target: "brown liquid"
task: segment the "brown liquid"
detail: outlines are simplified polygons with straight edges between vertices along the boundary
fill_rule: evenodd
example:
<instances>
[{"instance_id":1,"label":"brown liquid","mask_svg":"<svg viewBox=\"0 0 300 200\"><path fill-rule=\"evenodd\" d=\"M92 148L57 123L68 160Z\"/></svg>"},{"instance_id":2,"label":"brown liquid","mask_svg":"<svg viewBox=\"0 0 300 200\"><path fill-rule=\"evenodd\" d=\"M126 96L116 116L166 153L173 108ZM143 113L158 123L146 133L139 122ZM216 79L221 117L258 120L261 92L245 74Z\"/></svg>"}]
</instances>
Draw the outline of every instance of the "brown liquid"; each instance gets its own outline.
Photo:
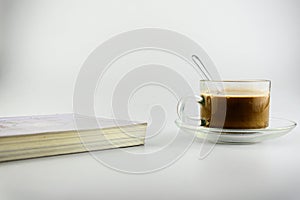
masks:
<instances>
[{"instance_id":1,"label":"brown liquid","mask_svg":"<svg viewBox=\"0 0 300 200\"><path fill-rule=\"evenodd\" d=\"M264 128L268 126L269 118L269 106L270 98L269 93L265 94L260 94L256 91L259 94L255 94L255 91L250 92L248 91L226 91L226 93L222 95L203 94L201 95L204 99L204 101L201 105L201 119L206 122L205 126L209 127L218 128L247 129Z\"/></svg>"}]
</instances>

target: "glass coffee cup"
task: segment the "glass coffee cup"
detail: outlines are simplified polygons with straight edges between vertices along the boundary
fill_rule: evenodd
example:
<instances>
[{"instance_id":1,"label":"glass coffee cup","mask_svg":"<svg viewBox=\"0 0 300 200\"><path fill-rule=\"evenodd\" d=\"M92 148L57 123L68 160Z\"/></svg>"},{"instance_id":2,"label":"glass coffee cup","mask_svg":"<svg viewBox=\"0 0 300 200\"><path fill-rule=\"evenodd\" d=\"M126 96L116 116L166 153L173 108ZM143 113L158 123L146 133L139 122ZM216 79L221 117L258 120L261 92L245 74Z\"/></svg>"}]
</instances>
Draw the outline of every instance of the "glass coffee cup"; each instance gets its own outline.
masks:
<instances>
[{"instance_id":1,"label":"glass coffee cup","mask_svg":"<svg viewBox=\"0 0 300 200\"><path fill-rule=\"evenodd\" d=\"M235 129L259 129L268 127L269 123L270 95L271 81L267 80L230 80L226 81L200 80L200 96L198 95L185 97L180 100L177 107L179 118L183 121L190 119L199 121L201 126L212 128ZM200 112L198 117L188 116L185 112L185 108L188 101L191 100L198 103L200 107Z\"/></svg>"}]
</instances>

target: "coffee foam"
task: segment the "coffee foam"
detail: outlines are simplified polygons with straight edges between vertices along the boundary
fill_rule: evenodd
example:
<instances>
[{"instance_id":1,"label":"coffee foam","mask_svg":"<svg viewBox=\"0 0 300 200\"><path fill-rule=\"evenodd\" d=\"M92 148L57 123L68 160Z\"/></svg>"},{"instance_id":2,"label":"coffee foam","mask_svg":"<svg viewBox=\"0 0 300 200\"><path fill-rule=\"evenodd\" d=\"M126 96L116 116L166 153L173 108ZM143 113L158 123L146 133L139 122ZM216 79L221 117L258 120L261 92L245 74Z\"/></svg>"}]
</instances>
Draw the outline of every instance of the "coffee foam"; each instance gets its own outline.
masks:
<instances>
[{"instance_id":1,"label":"coffee foam","mask_svg":"<svg viewBox=\"0 0 300 200\"><path fill-rule=\"evenodd\" d=\"M208 96L214 96L219 97L217 96L224 97L260 97L264 97L269 96L269 92L267 91L260 90L244 89L224 89L221 91L214 91L216 90L202 92L201 95Z\"/></svg>"}]
</instances>

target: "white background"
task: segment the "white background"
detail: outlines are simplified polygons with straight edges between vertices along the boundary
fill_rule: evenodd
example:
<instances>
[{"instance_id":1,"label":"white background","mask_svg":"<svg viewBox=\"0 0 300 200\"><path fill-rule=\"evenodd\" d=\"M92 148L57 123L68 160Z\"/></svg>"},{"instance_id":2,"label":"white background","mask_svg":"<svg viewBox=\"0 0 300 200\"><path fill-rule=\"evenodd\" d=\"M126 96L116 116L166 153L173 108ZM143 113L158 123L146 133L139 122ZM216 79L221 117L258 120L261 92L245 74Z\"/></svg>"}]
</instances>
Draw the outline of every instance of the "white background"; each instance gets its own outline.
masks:
<instances>
[{"instance_id":1,"label":"white background","mask_svg":"<svg viewBox=\"0 0 300 200\"><path fill-rule=\"evenodd\" d=\"M191 38L204 48L217 67L222 79L255 79L259 78L272 80L272 115L299 121L300 83L299 75L300 51L300 2L296 0L250 1L215 0L207 1L132 0L128 1L118 0L103 1L55 0L0 0L0 57L0 116L9 116L72 112L73 91L77 75L87 56L101 43L116 34L138 28L151 27L165 28L179 32ZM154 174L139 176L133 176L112 171L100 165L87 155L69 156L10 163L0 165L0 196L4 199L38 199L44 198L70 199L83 198L98 199L104 196L133 198L134 197L147 197L151 198L168 197L180 198L197 196L207 199L229 199L240 198L259 199L263 197L272 199L276 198L295 199L300 196L299 189L300 182L299 127L290 134L283 138L265 143L247 146L233 146L219 145L211 155L203 161L197 160L198 147L196 143L183 158L169 168Z\"/></svg>"}]
</instances>

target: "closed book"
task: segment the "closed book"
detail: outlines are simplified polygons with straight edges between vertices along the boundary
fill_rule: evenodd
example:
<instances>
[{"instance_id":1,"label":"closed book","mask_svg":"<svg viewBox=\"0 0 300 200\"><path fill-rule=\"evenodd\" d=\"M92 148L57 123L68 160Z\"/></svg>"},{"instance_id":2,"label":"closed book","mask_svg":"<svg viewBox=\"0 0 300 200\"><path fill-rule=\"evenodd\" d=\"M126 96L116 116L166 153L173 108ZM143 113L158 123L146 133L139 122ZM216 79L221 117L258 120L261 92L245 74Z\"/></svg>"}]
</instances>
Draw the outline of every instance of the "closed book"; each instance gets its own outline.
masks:
<instances>
[{"instance_id":1,"label":"closed book","mask_svg":"<svg viewBox=\"0 0 300 200\"><path fill-rule=\"evenodd\" d=\"M146 123L134 122L123 120L119 120L85 116L70 114L58 114L54 115L27 116L17 117L0 118L0 162L24 159L58 155L91 151L133 146L142 145L144 144L147 125Z\"/></svg>"}]
</instances>

